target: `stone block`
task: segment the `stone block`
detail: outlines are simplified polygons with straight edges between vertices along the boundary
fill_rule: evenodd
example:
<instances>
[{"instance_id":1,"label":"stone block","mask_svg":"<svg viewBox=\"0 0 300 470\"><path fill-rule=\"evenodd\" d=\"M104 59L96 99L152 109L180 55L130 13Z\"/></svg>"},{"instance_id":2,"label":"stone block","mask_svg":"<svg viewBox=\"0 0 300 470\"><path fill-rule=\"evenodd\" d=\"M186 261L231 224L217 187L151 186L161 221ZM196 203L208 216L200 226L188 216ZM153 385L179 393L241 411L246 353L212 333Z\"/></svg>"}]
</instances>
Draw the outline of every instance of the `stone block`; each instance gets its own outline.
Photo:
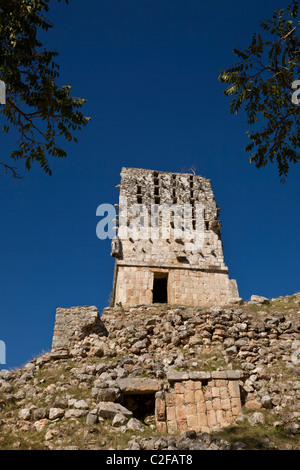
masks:
<instances>
[{"instance_id":1,"label":"stone block","mask_svg":"<svg viewBox=\"0 0 300 470\"><path fill-rule=\"evenodd\" d=\"M185 393L179 393L175 395L175 400L176 406L180 406L184 405L186 401L185 398Z\"/></svg>"},{"instance_id":2,"label":"stone block","mask_svg":"<svg viewBox=\"0 0 300 470\"><path fill-rule=\"evenodd\" d=\"M271 301L267 298L262 296L256 295L252 295L250 299L249 303L254 304L269 304L270 302Z\"/></svg>"},{"instance_id":3,"label":"stone block","mask_svg":"<svg viewBox=\"0 0 300 470\"><path fill-rule=\"evenodd\" d=\"M171 371L167 373L167 380L170 382L175 382L189 380L189 373L187 372L173 371Z\"/></svg>"},{"instance_id":4,"label":"stone block","mask_svg":"<svg viewBox=\"0 0 300 470\"><path fill-rule=\"evenodd\" d=\"M187 427L192 430L197 430L199 428L198 417L195 413L194 415L187 415Z\"/></svg>"},{"instance_id":5,"label":"stone block","mask_svg":"<svg viewBox=\"0 0 300 470\"><path fill-rule=\"evenodd\" d=\"M103 418L114 418L114 417L117 413L121 413L122 414L128 418L132 418L132 411L129 410L120 404L111 402L100 402L98 405L97 409L98 415L99 416Z\"/></svg>"},{"instance_id":6,"label":"stone block","mask_svg":"<svg viewBox=\"0 0 300 470\"><path fill-rule=\"evenodd\" d=\"M188 430L187 421L186 419L181 419L177 421L178 430L181 431Z\"/></svg>"},{"instance_id":7,"label":"stone block","mask_svg":"<svg viewBox=\"0 0 300 470\"><path fill-rule=\"evenodd\" d=\"M234 416L231 409L230 410L226 410L225 414L227 423L231 423L233 421L234 417ZM236 414L235 416L237 416Z\"/></svg>"},{"instance_id":8,"label":"stone block","mask_svg":"<svg viewBox=\"0 0 300 470\"><path fill-rule=\"evenodd\" d=\"M167 431L167 423L163 421L157 421L156 424L156 428L159 433L166 433ZM169 433L171 434L172 433L169 429Z\"/></svg>"},{"instance_id":9,"label":"stone block","mask_svg":"<svg viewBox=\"0 0 300 470\"><path fill-rule=\"evenodd\" d=\"M240 399L240 389L238 381L234 380L230 380L228 384L228 388L229 392L231 398L236 398Z\"/></svg>"},{"instance_id":10,"label":"stone block","mask_svg":"<svg viewBox=\"0 0 300 470\"><path fill-rule=\"evenodd\" d=\"M221 402L220 398L213 398L212 403L212 407L215 411L220 409Z\"/></svg>"},{"instance_id":11,"label":"stone block","mask_svg":"<svg viewBox=\"0 0 300 470\"><path fill-rule=\"evenodd\" d=\"M231 406L232 412L236 417L241 411L241 401L239 399L235 398L234 398L232 399L231 400Z\"/></svg>"},{"instance_id":12,"label":"stone block","mask_svg":"<svg viewBox=\"0 0 300 470\"><path fill-rule=\"evenodd\" d=\"M155 402L155 417L157 421L164 421L166 418L166 402L164 398L164 396L158 394L160 393L159 391L156 395Z\"/></svg>"},{"instance_id":13,"label":"stone block","mask_svg":"<svg viewBox=\"0 0 300 470\"><path fill-rule=\"evenodd\" d=\"M215 398L219 398L220 396L220 388L215 386L216 387L212 387L211 389L212 397Z\"/></svg>"},{"instance_id":14,"label":"stone block","mask_svg":"<svg viewBox=\"0 0 300 470\"><path fill-rule=\"evenodd\" d=\"M212 371L211 373L211 377L214 379L226 379L227 377L227 372L225 371Z\"/></svg>"},{"instance_id":15,"label":"stone block","mask_svg":"<svg viewBox=\"0 0 300 470\"><path fill-rule=\"evenodd\" d=\"M53 360L58 359L66 359L70 357L70 353L68 349L53 349L50 354L50 358ZM54 344L56 344L57 335L54 339ZM63 344L62 340L61 342L60 340L60 344Z\"/></svg>"},{"instance_id":16,"label":"stone block","mask_svg":"<svg viewBox=\"0 0 300 470\"><path fill-rule=\"evenodd\" d=\"M197 413L197 407L195 403L189 403L191 404L186 404L186 412L187 416L190 415L196 415Z\"/></svg>"},{"instance_id":17,"label":"stone block","mask_svg":"<svg viewBox=\"0 0 300 470\"><path fill-rule=\"evenodd\" d=\"M195 392L195 402L197 403L204 402L204 395L202 389L196 389Z\"/></svg>"},{"instance_id":18,"label":"stone block","mask_svg":"<svg viewBox=\"0 0 300 470\"><path fill-rule=\"evenodd\" d=\"M84 417L88 415L88 410L72 409L67 409L65 412L64 417L67 419L71 419L75 418L75 419Z\"/></svg>"},{"instance_id":19,"label":"stone block","mask_svg":"<svg viewBox=\"0 0 300 470\"><path fill-rule=\"evenodd\" d=\"M223 410L219 409L217 410L216 411L216 416L217 424L221 427L226 426L227 424L226 416Z\"/></svg>"},{"instance_id":20,"label":"stone block","mask_svg":"<svg viewBox=\"0 0 300 470\"><path fill-rule=\"evenodd\" d=\"M166 393L166 406L168 407L172 407L176 405L176 394L174 393Z\"/></svg>"},{"instance_id":21,"label":"stone block","mask_svg":"<svg viewBox=\"0 0 300 470\"><path fill-rule=\"evenodd\" d=\"M185 389L184 385L180 382L176 382L174 386L174 392L177 394L184 393Z\"/></svg>"},{"instance_id":22,"label":"stone block","mask_svg":"<svg viewBox=\"0 0 300 470\"><path fill-rule=\"evenodd\" d=\"M162 389L162 381L160 380L142 377L125 377L127 378L120 379L116 381L116 386L120 389L122 393L131 394L145 394L154 393Z\"/></svg>"},{"instance_id":23,"label":"stone block","mask_svg":"<svg viewBox=\"0 0 300 470\"><path fill-rule=\"evenodd\" d=\"M216 412L213 410L209 411L207 411L207 423L209 428L213 429L217 425Z\"/></svg>"},{"instance_id":24,"label":"stone block","mask_svg":"<svg viewBox=\"0 0 300 470\"><path fill-rule=\"evenodd\" d=\"M181 420L186 419L186 407L184 405L180 405L176 407L176 417L178 421Z\"/></svg>"},{"instance_id":25,"label":"stone block","mask_svg":"<svg viewBox=\"0 0 300 470\"><path fill-rule=\"evenodd\" d=\"M178 429L177 420L168 420L167 425L167 429L169 434L173 434L177 433Z\"/></svg>"},{"instance_id":26,"label":"stone block","mask_svg":"<svg viewBox=\"0 0 300 470\"><path fill-rule=\"evenodd\" d=\"M186 404L194 403L195 401L195 394L194 390L186 390L184 394L184 400Z\"/></svg>"},{"instance_id":27,"label":"stone block","mask_svg":"<svg viewBox=\"0 0 300 470\"><path fill-rule=\"evenodd\" d=\"M199 390L202 390L202 381L198 380L194 381L194 384L195 392Z\"/></svg>"},{"instance_id":28,"label":"stone block","mask_svg":"<svg viewBox=\"0 0 300 470\"><path fill-rule=\"evenodd\" d=\"M167 418L168 422L171 421L175 421L176 419L176 407L174 406L168 406L166 409Z\"/></svg>"},{"instance_id":29,"label":"stone block","mask_svg":"<svg viewBox=\"0 0 300 470\"><path fill-rule=\"evenodd\" d=\"M223 399L229 398L229 393L228 386L226 387L221 386L220 389L220 398Z\"/></svg>"},{"instance_id":30,"label":"stone block","mask_svg":"<svg viewBox=\"0 0 300 470\"><path fill-rule=\"evenodd\" d=\"M231 408L231 403L229 398L225 399L221 399L220 402L220 406L222 410L230 410Z\"/></svg>"},{"instance_id":31,"label":"stone block","mask_svg":"<svg viewBox=\"0 0 300 470\"><path fill-rule=\"evenodd\" d=\"M195 391L194 390L194 381L190 380L186 381L184 384L185 390Z\"/></svg>"},{"instance_id":32,"label":"stone block","mask_svg":"<svg viewBox=\"0 0 300 470\"><path fill-rule=\"evenodd\" d=\"M235 370L227 370L226 373L228 379L233 380L240 380L243 376L243 371Z\"/></svg>"},{"instance_id":33,"label":"stone block","mask_svg":"<svg viewBox=\"0 0 300 470\"><path fill-rule=\"evenodd\" d=\"M209 411L213 410L213 400L211 399L207 399L209 400L205 400L205 407L207 411Z\"/></svg>"},{"instance_id":34,"label":"stone block","mask_svg":"<svg viewBox=\"0 0 300 470\"><path fill-rule=\"evenodd\" d=\"M66 411L60 408L50 408L49 411L49 420L54 420L59 419L63 417Z\"/></svg>"},{"instance_id":35,"label":"stone block","mask_svg":"<svg viewBox=\"0 0 300 470\"><path fill-rule=\"evenodd\" d=\"M204 401L198 401L197 403L196 401L197 413L197 414L204 413L206 413L207 409L206 404Z\"/></svg>"},{"instance_id":36,"label":"stone block","mask_svg":"<svg viewBox=\"0 0 300 470\"><path fill-rule=\"evenodd\" d=\"M24 408L19 410L18 415L19 419L24 420L30 420L31 416L31 410L28 408Z\"/></svg>"}]
</instances>

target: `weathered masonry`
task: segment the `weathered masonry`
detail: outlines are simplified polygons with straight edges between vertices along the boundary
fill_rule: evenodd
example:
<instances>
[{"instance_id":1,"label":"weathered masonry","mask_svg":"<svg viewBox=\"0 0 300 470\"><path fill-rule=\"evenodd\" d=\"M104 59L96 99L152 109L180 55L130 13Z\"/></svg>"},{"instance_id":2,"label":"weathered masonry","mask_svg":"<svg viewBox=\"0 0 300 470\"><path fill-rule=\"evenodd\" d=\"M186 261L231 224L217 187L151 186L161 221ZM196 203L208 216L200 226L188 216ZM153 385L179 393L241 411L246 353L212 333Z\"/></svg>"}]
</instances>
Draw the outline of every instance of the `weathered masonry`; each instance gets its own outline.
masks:
<instances>
[{"instance_id":1,"label":"weathered masonry","mask_svg":"<svg viewBox=\"0 0 300 470\"><path fill-rule=\"evenodd\" d=\"M112 304L115 305L121 302L123 306L158 303L177 304L189 306L223 304L239 301L239 296L236 281L229 279L228 270L224 263L223 250L220 232L221 223L218 219L219 209L215 201L210 181L204 177L192 174L162 172L150 170L131 168L122 168L119 201L116 207L119 211L119 218L116 222L116 235L112 242L112 255L115 259L115 266ZM175 210L183 212L187 206L191 224L179 234ZM137 222L137 211L131 208L140 209L139 215L140 231L138 237L134 237L129 230ZM125 226L127 228L125 236L120 227L124 227L124 214L126 215ZM201 244L195 242L200 233ZM168 217L163 216L171 206Z\"/></svg>"},{"instance_id":2,"label":"weathered masonry","mask_svg":"<svg viewBox=\"0 0 300 470\"><path fill-rule=\"evenodd\" d=\"M241 411L241 398L240 393L239 380L242 376L242 372L235 370L230 370L226 371L204 372L174 372L169 374L168 379L171 386L165 397L166 409L166 416L167 428L169 433L186 430L193 429L197 431L208 431L227 426L234 421Z\"/></svg>"},{"instance_id":3,"label":"weathered masonry","mask_svg":"<svg viewBox=\"0 0 300 470\"><path fill-rule=\"evenodd\" d=\"M243 375L241 371L235 370L209 372L193 371L180 372L174 371L170 372L167 377L167 383L156 379L129 377L116 382L120 389L122 403L140 419L146 418L143 414L154 414L157 428L159 432L167 432L171 434L192 429L196 431L207 432L230 425L239 414L242 408L239 381Z\"/></svg>"}]
</instances>

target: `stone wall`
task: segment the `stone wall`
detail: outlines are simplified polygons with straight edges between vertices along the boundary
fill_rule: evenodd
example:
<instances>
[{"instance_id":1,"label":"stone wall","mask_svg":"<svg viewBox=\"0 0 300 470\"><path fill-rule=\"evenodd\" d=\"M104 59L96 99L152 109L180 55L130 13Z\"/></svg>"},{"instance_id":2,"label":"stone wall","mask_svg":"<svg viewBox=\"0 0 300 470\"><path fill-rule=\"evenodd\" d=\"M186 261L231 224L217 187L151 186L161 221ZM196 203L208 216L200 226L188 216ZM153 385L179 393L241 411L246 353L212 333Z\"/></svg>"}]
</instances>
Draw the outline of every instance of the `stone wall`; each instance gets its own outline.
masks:
<instances>
[{"instance_id":1,"label":"stone wall","mask_svg":"<svg viewBox=\"0 0 300 470\"><path fill-rule=\"evenodd\" d=\"M162 273L168 275L168 304L173 305L178 304L190 306L210 306L218 303L223 305L238 301L238 292L235 280L229 280L227 273L221 272L208 272L199 270L181 269L173 269L151 268L138 266L126 266L118 265L118 282L116 287L115 298L116 304L121 302L123 306L135 304L151 304L153 297L153 282L155 274Z\"/></svg>"},{"instance_id":2,"label":"stone wall","mask_svg":"<svg viewBox=\"0 0 300 470\"><path fill-rule=\"evenodd\" d=\"M62 308L57 308L56 313L55 323L52 344L52 351L74 348L78 342L82 340L87 336L93 333L102 335L107 333L104 325L100 318L98 310L95 306L84 306L80 307Z\"/></svg>"},{"instance_id":3,"label":"stone wall","mask_svg":"<svg viewBox=\"0 0 300 470\"><path fill-rule=\"evenodd\" d=\"M188 372L170 372L165 381L146 377L136 377L120 379L115 384L121 395L121 399L125 396L138 396L140 403L145 397L145 403L149 398L149 394L155 395L155 414L156 426L159 432L167 432L171 434L191 429L196 431L207 432L230 425L242 410L239 381L243 376L243 372L236 370L205 372L198 371Z\"/></svg>"},{"instance_id":4,"label":"stone wall","mask_svg":"<svg viewBox=\"0 0 300 470\"><path fill-rule=\"evenodd\" d=\"M193 372L173 373L169 374L169 381L173 380L169 390L166 394L166 408L167 428L169 433L175 433L179 431L190 430L205 432L224 427L232 423L241 411L241 402L239 380L243 376L239 371L231 371L209 372Z\"/></svg>"}]
</instances>

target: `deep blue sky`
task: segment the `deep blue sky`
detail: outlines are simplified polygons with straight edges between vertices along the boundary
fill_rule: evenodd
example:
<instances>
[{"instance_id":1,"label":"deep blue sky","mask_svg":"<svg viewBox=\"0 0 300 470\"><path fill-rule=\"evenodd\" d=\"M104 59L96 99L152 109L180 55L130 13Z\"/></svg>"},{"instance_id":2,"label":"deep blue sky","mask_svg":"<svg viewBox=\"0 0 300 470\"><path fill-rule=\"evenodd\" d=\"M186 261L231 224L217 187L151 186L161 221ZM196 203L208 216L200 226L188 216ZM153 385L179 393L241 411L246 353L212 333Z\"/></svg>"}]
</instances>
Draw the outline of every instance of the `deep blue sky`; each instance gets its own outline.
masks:
<instances>
[{"instance_id":1,"label":"deep blue sky","mask_svg":"<svg viewBox=\"0 0 300 470\"><path fill-rule=\"evenodd\" d=\"M117 203L121 166L138 167L177 172L196 166L196 173L211 179L217 203L221 207L222 235L225 260L231 277L237 280L241 298L248 300L252 294L261 294L270 298L299 292L299 167L292 168L286 185L281 186L275 166L258 170L249 163L249 154L243 151L248 142L246 135L247 126L243 115L234 117L229 114L229 100L222 94L223 87L218 81L219 71L235 62L233 46L246 47L258 26L258 21L270 16L277 7L285 7L288 1L260 0L217 0L209 2L196 0L72 0L68 6L52 0L50 15L55 27L45 35L47 46L59 50L61 84L71 84L74 96L86 97L84 113L93 120L78 136L79 144L64 144L69 156L65 159L52 161L53 177L46 176L36 165L29 173L19 167L26 176L20 181L1 175L0 339L6 343L7 363L0 368L17 367L51 347L56 308L80 305L96 305L100 312L108 303L111 290L114 263L110 255L110 240L100 241L96 236L96 209L100 203ZM12 132L1 136L1 160L6 161L18 137Z\"/></svg>"}]
</instances>

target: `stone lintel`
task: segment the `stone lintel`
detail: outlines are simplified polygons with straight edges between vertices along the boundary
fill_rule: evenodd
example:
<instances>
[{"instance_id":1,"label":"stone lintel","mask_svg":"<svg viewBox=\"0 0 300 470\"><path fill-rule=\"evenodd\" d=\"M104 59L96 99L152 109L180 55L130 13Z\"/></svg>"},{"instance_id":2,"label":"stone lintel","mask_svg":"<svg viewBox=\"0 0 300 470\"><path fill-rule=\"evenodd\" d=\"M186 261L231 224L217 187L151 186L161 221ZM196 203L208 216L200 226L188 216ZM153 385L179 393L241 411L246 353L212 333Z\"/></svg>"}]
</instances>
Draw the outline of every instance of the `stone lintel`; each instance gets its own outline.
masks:
<instances>
[{"instance_id":1,"label":"stone lintel","mask_svg":"<svg viewBox=\"0 0 300 470\"><path fill-rule=\"evenodd\" d=\"M239 370L227 370L225 371L211 371L213 372L205 371L170 371L167 375L167 380L170 382L177 382L189 380L200 380L198 381L205 380L213 379L234 380L240 380L243 376L243 372Z\"/></svg>"},{"instance_id":2,"label":"stone lintel","mask_svg":"<svg viewBox=\"0 0 300 470\"><path fill-rule=\"evenodd\" d=\"M211 373L206 371L189 371L188 375L190 380L206 380L211 378Z\"/></svg>"},{"instance_id":3,"label":"stone lintel","mask_svg":"<svg viewBox=\"0 0 300 470\"><path fill-rule=\"evenodd\" d=\"M153 379L141 377L129 377L117 380L116 385L122 393L127 394L146 394L158 392L162 387L162 381L157 379Z\"/></svg>"},{"instance_id":4,"label":"stone lintel","mask_svg":"<svg viewBox=\"0 0 300 470\"><path fill-rule=\"evenodd\" d=\"M237 370L228 370L226 371L227 375L227 379L230 380L237 380L242 379L244 375L243 371Z\"/></svg>"},{"instance_id":5,"label":"stone lintel","mask_svg":"<svg viewBox=\"0 0 300 470\"><path fill-rule=\"evenodd\" d=\"M171 371L167 373L167 379L169 382L173 382L189 380L189 373L187 372L173 371Z\"/></svg>"},{"instance_id":6,"label":"stone lintel","mask_svg":"<svg viewBox=\"0 0 300 470\"><path fill-rule=\"evenodd\" d=\"M182 269L186 270L187 269L191 271L198 271L212 273L221 273L228 274L228 267L223 268L219 268L215 266L211 266L206 268L202 268L197 266L191 265L185 265L183 266L160 263L158 268L170 270ZM137 262L130 262L117 260L117 265L124 267L138 267L149 268L157 270L158 267L156 263L151 264L147 263Z\"/></svg>"}]
</instances>

